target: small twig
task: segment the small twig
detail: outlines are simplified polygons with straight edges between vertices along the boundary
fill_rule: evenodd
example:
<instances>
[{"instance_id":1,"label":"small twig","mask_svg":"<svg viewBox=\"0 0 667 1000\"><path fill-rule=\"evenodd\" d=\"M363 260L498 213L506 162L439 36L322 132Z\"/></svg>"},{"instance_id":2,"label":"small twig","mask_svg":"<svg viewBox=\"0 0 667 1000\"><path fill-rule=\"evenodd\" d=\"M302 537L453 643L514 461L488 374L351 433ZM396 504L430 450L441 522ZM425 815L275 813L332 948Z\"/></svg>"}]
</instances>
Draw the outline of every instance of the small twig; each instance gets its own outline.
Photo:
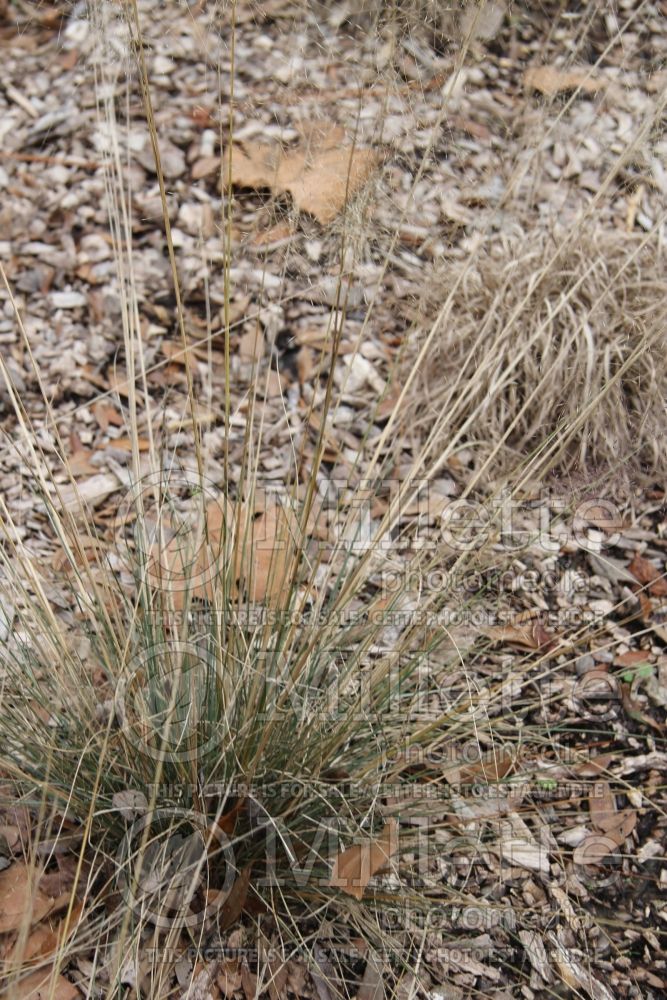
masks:
<instances>
[{"instance_id":1,"label":"small twig","mask_svg":"<svg viewBox=\"0 0 667 1000\"><path fill-rule=\"evenodd\" d=\"M8 159L12 159L24 162L38 162L56 165L79 167L86 169L96 169L102 166L100 162L72 157L60 157L47 155L20 153L10 151L0 150L0 158Z\"/></svg>"}]
</instances>

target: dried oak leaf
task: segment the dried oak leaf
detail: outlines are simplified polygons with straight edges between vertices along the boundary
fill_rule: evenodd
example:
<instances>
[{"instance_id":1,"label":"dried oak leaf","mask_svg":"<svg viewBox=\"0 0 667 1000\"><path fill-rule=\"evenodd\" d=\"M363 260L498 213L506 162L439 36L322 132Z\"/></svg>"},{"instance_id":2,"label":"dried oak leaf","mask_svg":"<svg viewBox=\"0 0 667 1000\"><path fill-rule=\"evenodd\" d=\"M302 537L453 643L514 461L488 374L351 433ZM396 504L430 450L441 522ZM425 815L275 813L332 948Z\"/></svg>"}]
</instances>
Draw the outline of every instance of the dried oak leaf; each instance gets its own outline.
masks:
<instances>
[{"instance_id":1,"label":"dried oak leaf","mask_svg":"<svg viewBox=\"0 0 667 1000\"><path fill-rule=\"evenodd\" d=\"M573 769L576 774L583 777L597 776L607 769L615 754L609 753L607 754L602 754L584 761L576 765Z\"/></svg>"},{"instance_id":2,"label":"dried oak leaf","mask_svg":"<svg viewBox=\"0 0 667 1000\"><path fill-rule=\"evenodd\" d=\"M372 877L386 866L398 847L398 821L393 817L385 825L379 837L375 840L353 846L338 854L335 860L332 875L329 883L330 887L338 888L360 900Z\"/></svg>"},{"instance_id":3,"label":"dried oak leaf","mask_svg":"<svg viewBox=\"0 0 667 1000\"><path fill-rule=\"evenodd\" d=\"M220 170L220 158L217 156L205 156L194 162L191 169L192 179L196 180L213 175Z\"/></svg>"},{"instance_id":4,"label":"dried oak leaf","mask_svg":"<svg viewBox=\"0 0 667 1000\"><path fill-rule=\"evenodd\" d=\"M283 154L279 147L256 142L246 142L242 146L237 144L224 154L223 161L222 177L224 182L233 186L248 188L273 188L277 181L277 176L280 163Z\"/></svg>"},{"instance_id":5,"label":"dried oak leaf","mask_svg":"<svg viewBox=\"0 0 667 1000\"><path fill-rule=\"evenodd\" d=\"M296 534L299 530L296 516L281 506L274 505L248 525L242 524L242 544L238 546L235 573L236 582L253 602L267 602L274 606L286 595L297 555Z\"/></svg>"},{"instance_id":6,"label":"dried oak leaf","mask_svg":"<svg viewBox=\"0 0 667 1000\"><path fill-rule=\"evenodd\" d=\"M283 962L278 958L268 957L267 961L268 971L268 980L266 983L268 990L270 1000L286 1000L287 994L288 972L287 964Z\"/></svg>"},{"instance_id":7,"label":"dried oak leaf","mask_svg":"<svg viewBox=\"0 0 667 1000\"><path fill-rule=\"evenodd\" d=\"M368 957L364 973L357 995L357 1000L384 1000L386 994L384 986L383 967L382 962L376 954L371 952Z\"/></svg>"},{"instance_id":8,"label":"dried oak leaf","mask_svg":"<svg viewBox=\"0 0 667 1000\"><path fill-rule=\"evenodd\" d=\"M258 985L258 977L249 970L248 966L244 963L241 969L241 983L246 1000L255 1000L259 996Z\"/></svg>"},{"instance_id":9,"label":"dried oak leaf","mask_svg":"<svg viewBox=\"0 0 667 1000\"><path fill-rule=\"evenodd\" d=\"M323 225L331 223L343 209L348 199L357 193L369 179L379 163L378 154L372 150L340 143L332 144L332 133L321 137L314 133L309 144L296 149L284 151L278 147L256 142L249 142L234 146L225 153L223 164L223 180L233 186L252 188L269 188L275 195L290 194L297 209L311 214Z\"/></svg>"},{"instance_id":10,"label":"dried oak leaf","mask_svg":"<svg viewBox=\"0 0 667 1000\"><path fill-rule=\"evenodd\" d=\"M609 855L615 852L616 848L622 846L637 824L637 811L629 808L615 814L613 818L615 825L611 825L611 817L608 828L589 834L577 846L573 852L573 859L576 864L584 866L591 865L597 865Z\"/></svg>"}]
</instances>

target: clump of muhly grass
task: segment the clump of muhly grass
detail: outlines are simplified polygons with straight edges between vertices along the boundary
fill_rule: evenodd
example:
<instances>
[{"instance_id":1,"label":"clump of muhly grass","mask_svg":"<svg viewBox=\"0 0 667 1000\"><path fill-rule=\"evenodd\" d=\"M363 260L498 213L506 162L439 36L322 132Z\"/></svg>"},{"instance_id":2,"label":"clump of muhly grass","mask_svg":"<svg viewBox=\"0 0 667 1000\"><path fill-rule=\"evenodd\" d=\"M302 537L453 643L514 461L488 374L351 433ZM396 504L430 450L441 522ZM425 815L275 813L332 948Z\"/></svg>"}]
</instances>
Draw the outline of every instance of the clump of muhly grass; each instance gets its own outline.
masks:
<instances>
[{"instance_id":1,"label":"clump of muhly grass","mask_svg":"<svg viewBox=\"0 0 667 1000\"><path fill-rule=\"evenodd\" d=\"M661 342L664 323L664 256L656 238L582 229L569 238L562 231L534 229L527 240L524 235L486 241L469 260L447 257L430 276L423 304L425 317L438 316L426 363L421 364L419 407L426 427L442 414L435 446L458 435L478 453L480 464L491 455L495 472L520 466L549 438L549 463L567 471L627 463L635 473L660 478L665 472L664 434L667 364Z\"/></svg>"}]
</instances>

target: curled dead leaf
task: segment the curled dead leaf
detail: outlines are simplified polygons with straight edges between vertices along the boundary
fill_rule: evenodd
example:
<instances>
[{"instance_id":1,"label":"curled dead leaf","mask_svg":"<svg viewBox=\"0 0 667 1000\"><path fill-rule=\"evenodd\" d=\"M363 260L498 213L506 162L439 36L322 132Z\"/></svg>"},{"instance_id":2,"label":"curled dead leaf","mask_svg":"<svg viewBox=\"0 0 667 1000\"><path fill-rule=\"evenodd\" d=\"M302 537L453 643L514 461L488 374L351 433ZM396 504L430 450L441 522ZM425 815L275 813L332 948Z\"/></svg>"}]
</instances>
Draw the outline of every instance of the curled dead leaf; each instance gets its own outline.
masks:
<instances>
[{"instance_id":1,"label":"curled dead leaf","mask_svg":"<svg viewBox=\"0 0 667 1000\"><path fill-rule=\"evenodd\" d=\"M619 812L616 803L616 799L607 781L596 781L591 790L588 801L591 820L594 826L610 840L614 846L620 846L632 832L637 822L637 812L632 809L625 809Z\"/></svg>"},{"instance_id":2,"label":"curled dead leaf","mask_svg":"<svg viewBox=\"0 0 667 1000\"><path fill-rule=\"evenodd\" d=\"M515 762L515 756L508 747L495 751L487 752L478 762L461 767L460 777L463 782L480 780L491 783L499 782L509 773Z\"/></svg>"},{"instance_id":3,"label":"curled dead leaf","mask_svg":"<svg viewBox=\"0 0 667 1000\"><path fill-rule=\"evenodd\" d=\"M607 769L613 758L613 754L603 754L593 757L578 764L573 769L576 774L583 777L597 776Z\"/></svg>"}]
</instances>

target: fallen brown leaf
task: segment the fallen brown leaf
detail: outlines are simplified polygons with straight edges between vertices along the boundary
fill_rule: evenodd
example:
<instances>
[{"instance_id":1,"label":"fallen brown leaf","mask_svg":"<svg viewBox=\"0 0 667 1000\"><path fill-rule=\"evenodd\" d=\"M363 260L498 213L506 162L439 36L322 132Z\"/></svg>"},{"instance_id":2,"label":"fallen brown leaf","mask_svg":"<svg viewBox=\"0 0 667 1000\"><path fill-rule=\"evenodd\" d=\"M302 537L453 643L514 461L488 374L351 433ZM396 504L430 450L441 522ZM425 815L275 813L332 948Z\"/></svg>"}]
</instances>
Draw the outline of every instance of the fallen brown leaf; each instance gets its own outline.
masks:
<instances>
[{"instance_id":1,"label":"fallen brown leaf","mask_svg":"<svg viewBox=\"0 0 667 1000\"><path fill-rule=\"evenodd\" d=\"M37 923L54 910L60 901L39 890L38 876L34 869L22 862L15 862L14 864L0 872L0 934L15 930L24 925Z\"/></svg>"},{"instance_id":2,"label":"fallen brown leaf","mask_svg":"<svg viewBox=\"0 0 667 1000\"><path fill-rule=\"evenodd\" d=\"M241 973L240 962L238 958L232 958L230 959L224 959L218 972L216 981L219 988L225 997L232 997L241 987Z\"/></svg>"},{"instance_id":3,"label":"fallen brown leaf","mask_svg":"<svg viewBox=\"0 0 667 1000\"><path fill-rule=\"evenodd\" d=\"M496 642L519 646L531 650L536 650L540 649L545 651L554 648L554 637L542 624L539 620L522 623L514 623L506 625L491 626L483 629L483 633Z\"/></svg>"},{"instance_id":4,"label":"fallen brown leaf","mask_svg":"<svg viewBox=\"0 0 667 1000\"><path fill-rule=\"evenodd\" d=\"M295 233L294 227L289 222L280 222L275 225L260 231L253 236L252 241L252 245L256 247L268 247L293 237Z\"/></svg>"},{"instance_id":5,"label":"fallen brown leaf","mask_svg":"<svg viewBox=\"0 0 667 1000\"><path fill-rule=\"evenodd\" d=\"M360 987L357 994L357 1000L382 1000L385 996L385 992L383 980L383 969L382 962L374 952L370 952L367 961Z\"/></svg>"},{"instance_id":6,"label":"fallen brown leaf","mask_svg":"<svg viewBox=\"0 0 667 1000\"><path fill-rule=\"evenodd\" d=\"M259 994L257 976L250 971L245 963L243 965L241 971L241 982L244 993L247 1000L256 1000Z\"/></svg>"},{"instance_id":7,"label":"fallen brown leaf","mask_svg":"<svg viewBox=\"0 0 667 1000\"><path fill-rule=\"evenodd\" d=\"M67 915L58 920L48 918L41 924L34 928L21 950L14 953L13 960L17 962L27 961L31 959L50 957L55 954L65 939L70 937L75 930L83 909L83 902L77 902L67 920Z\"/></svg>"},{"instance_id":8,"label":"fallen brown leaf","mask_svg":"<svg viewBox=\"0 0 667 1000\"><path fill-rule=\"evenodd\" d=\"M162 340L161 349L164 355L171 361L177 364L185 366L187 363L191 363L193 357L196 351L196 344L189 343L185 349L181 341Z\"/></svg>"},{"instance_id":9,"label":"fallen brown leaf","mask_svg":"<svg viewBox=\"0 0 667 1000\"><path fill-rule=\"evenodd\" d=\"M236 583L254 603L266 601L274 607L288 596L286 592L296 556L296 544L295 540L298 524L296 517L281 506L274 505L250 523L247 532L245 522L242 526L241 543L236 550L235 579Z\"/></svg>"},{"instance_id":10,"label":"fallen brown leaf","mask_svg":"<svg viewBox=\"0 0 667 1000\"><path fill-rule=\"evenodd\" d=\"M288 989L298 997L306 995L305 989L308 982L308 972L306 967L302 962L295 960L291 960L287 963L288 975Z\"/></svg>"},{"instance_id":11,"label":"fallen brown leaf","mask_svg":"<svg viewBox=\"0 0 667 1000\"><path fill-rule=\"evenodd\" d=\"M68 980L63 975L58 975L53 983L52 977L53 967L34 972L12 985L11 989L1 995L0 1000L42 1000L74 1000L81 997L79 990Z\"/></svg>"},{"instance_id":12,"label":"fallen brown leaf","mask_svg":"<svg viewBox=\"0 0 667 1000\"><path fill-rule=\"evenodd\" d=\"M233 808L219 818L217 822L221 830L228 836L232 836L235 829L239 814L245 804L245 799L239 799Z\"/></svg>"},{"instance_id":13,"label":"fallen brown leaf","mask_svg":"<svg viewBox=\"0 0 667 1000\"><path fill-rule=\"evenodd\" d=\"M603 835L598 832L586 836L576 847L573 852L572 857L575 864L585 867L592 865L597 865L612 853L617 845L613 839L608 835Z\"/></svg>"},{"instance_id":14,"label":"fallen brown leaf","mask_svg":"<svg viewBox=\"0 0 667 1000\"><path fill-rule=\"evenodd\" d=\"M549 97L564 91L580 89L588 93L595 93L603 86L603 82L592 77L586 69L561 70L552 66L541 66L528 68L524 75L524 84L527 88L535 90Z\"/></svg>"},{"instance_id":15,"label":"fallen brown leaf","mask_svg":"<svg viewBox=\"0 0 667 1000\"><path fill-rule=\"evenodd\" d=\"M639 583L648 587L648 591L652 596L659 597L667 596L667 577L657 569L651 561L637 554L633 558L627 568Z\"/></svg>"},{"instance_id":16,"label":"fallen brown leaf","mask_svg":"<svg viewBox=\"0 0 667 1000\"><path fill-rule=\"evenodd\" d=\"M192 180L198 180L206 177L211 176L220 171L221 163L220 157L216 156L207 156L199 159L193 163L191 170Z\"/></svg>"},{"instance_id":17,"label":"fallen brown leaf","mask_svg":"<svg viewBox=\"0 0 667 1000\"><path fill-rule=\"evenodd\" d=\"M621 697L621 702L625 712L632 718L639 722L649 726L662 735L664 731L664 727L644 712L640 705L632 698L630 685L625 683L620 683Z\"/></svg>"},{"instance_id":18,"label":"fallen brown leaf","mask_svg":"<svg viewBox=\"0 0 667 1000\"><path fill-rule=\"evenodd\" d=\"M136 445L138 452L147 452L150 448L150 442L148 438L139 437L132 439L128 437L120 437L109 441L108 447L114 448L120 450L130 453Z\"/></svg>"},{"instance_id":19,"label":"fallen brown leaf","mask_svg":"<svg viewBox=\"0 0 667 1000\"><path fill-rule=\"evenodd\" d=\"M499 781L507 775L515 763L514 754L509 750L504 748L496 752L488 751L479 762L462 767L460 772L462 781L469 781L480 778L484 781L494 783Z\"/></svg>"},{"instance_id":20,"label":"fallen brown leaf","mask_svg":"<svg viewBox=\"0 0 667 1000\"><path fill-rule=\"evenodd\" d=\"M620 654L614 658L614 666L629 667L641 664L645 664L651 660L651 654L643 650L631 650L626 653Z\"/></svg>"},{"instance_id":21,"label":"fallen brown leaf","mask_svg":"<svg viewBox=\"0 0 667 1000\"><path fill-rule=\"evenodd\" d=\"M662 641L667 643L667 624L665 621L665 609L661 607L654 608L651 598L648 597L645 591L637 588L636 596L639 603L639 610L634 617L638 618L654 632Z\"/></svg>"},{"instance_id":22,"label":"fallen brown leaf","mask_svg":"<svg viewBox=\"0 0 667 1000\"><path fill-rule=\"evenodd\" d=\"M574 772L581 776L595 776L607 769L613 758L613 754L603 754L592 758L579 764L574 767Z\"/></svg>"},{"instance_id":23,"label":"fallen brown leaf","mask_svg":"<svg viewBox=\"0 0 667 1000\"><path fill-rule=\"evenodd\" d=\"M442 773L447 782L454 785L477 782L496 783L506 776L512 768L515 762L514 756L508 749L504 748L496 752L491 751L483 753L478 761L468 764L457 764L447 767Z\"/></svg>"},{"instance_id":24,"label":"fallen brown leaf","mask_svg":"<svg viewBox=\"0 0 667 1000\"><path fill-rule=\"evenodd\" d=\"M258 362L264 356L265 350L265 344L264 335L261 329L258 327L249 329L240 337L238 351L239 356L243 361L250 362Z\"/></svg>"},{"instance_id":25,"label":"fallen brown leaf","mask_svg":"<svg viewBox=\"0 0 667 1000\"><path fill-rule=\"evenodd\" d=\"M209 504L206 509L207 538L201 537L198 550L194 553L192 544L184 544L178 533L162 548L156 542L151 551L148 566L151 576L164 592L170 592L175 610L183 609L187 592L194 599L213 600L218 573L225 565L234 565L230 589L233 594L243 593L251 602L265 602L274 608L289 599L289 581L298 559L299 522L297 516L281 504L273 502L259 517L242 507L234 506L222 498Z\"/></svg>"},{"instance_id":26,"label":"fallen brown leaf","mask_svg":"<svg viewBox=\"0 0 667 1000\"><path fill-rule=\"evenodd\" d=\"M393 817L385 825L380 835L376 840L363 844L354 845L336 856L329 885L338 888L360 900L372 877L384 867L398 848L398 821Z\"/></svg>"},{"instance_id":27,"label":"fallen brown leaf","mask_svg":"<svg viewBox=\"0 0 667 1000\"><path fill-rule=\"evenodd\" d=\"M268 969L270 977L267 984L270 1000L285 1000L288 977L288 970L287 965L278 958L268 958Z\"/></svg>"},{"instance_id":28,"label":"fallen brown leaf","mask_svg":"<svg viewBox=\"0 0 667 1000\"><path fill-rule=\"evenodd\" d=\"M20 828L15 825L8 824L6 825L0 825L0 842L4 841L8 850L13 854L19 851L22 837Z\"/></svg>"},{"instance_id":29,"label":"fallen brown leaf","mask_svg":"<svg viewBox=\"0 0 667 1000\"><path fill-rule=\"evenodd\" d=\"M378 163L377 154L367 149L355 149L345 146L335 149L327 150L316 156L309 167L304 159L298 174L284 186L291 195L297 208L311 214L322 224L331 223L341 211L349 198L358 192L370 178Z\"/></svg>"},{"instance_id":30,"label":"fallen brown leaf","mask_svg":"<svg viewBox=\"0 0 667 1000\"><path fill-rule=\"evenodd\" d=\"M285 151L276 146L253 142L236 145L224 153L223 178L234 186L253 188L269 188L275 195L290 194L297 209L310 213L322 224L329 224L342 211L348 199L357 193L369 179L380 161L377 153L369 149L346 145L340 141L336 131L326 130L323 135L312 134L309 142L296 149Z\"/></svg>"},{"instance_id":31,"label":"fallen brown leaf","mask_svg":"<svg viewBox=\"0 0 667 1000\"><path fill-rule=\"evenodd\" d=\"M251 872L251 868L248 866L241 871L221 909L218 921L220 931L225 931L235 924L239 918L243 910L246 900L250 883Z\"/></svg>"},{"instance_id":32,"label":"fallen brown leaf","mask_svg":"<svg viewBox=\"0 0 667 1000\"><path fill-rule=\"evenodd\" d=\"M588 802L591 820L598 829L605 831L611 827L617 825L617 810L615 798L607 781L596 781L593 786L589 795Z\"/></svg>"},{"instance_id":33,"label":"fallen brown leaf","mask_svg":"<svg viewBox=\"0 0 667 1000\"><path fill-rule=\"evenodd\" d=\"M634 830L636 826L638 818L636 810L628 808L617 813L617 824L606 831L607 836L609 836L616 842L617 846L621 846Z\"/></svg>"},{"instance_id":34,"label":"fallen brown leaf","mask_svg":"<svg viewBox=\"0 0 667 1000\"><path fill-rule=\"evenodd\" d=\"M123 426L123 418L114 406L103 401L99 401L92 406L92 411L102 432L106 432L110 424L117 426Z\"/></svg>"},{"instance_id":35,"label":"fallen brown leaf","mask_svg":"<svg viewBox=\"0 0 667 1000\"><path fill-rule=\"evenodd\" d=\"M617 810L616 800L608 781L599 781L594 784L588 799L589 810L592 823L604 836L592 835L586 838L579 846L580 856L585 856L588 863L596 863L612 851L612 844L617 847L622 845L637 824L637 812L633 809Z\"/></svg>"}]
</instances>

